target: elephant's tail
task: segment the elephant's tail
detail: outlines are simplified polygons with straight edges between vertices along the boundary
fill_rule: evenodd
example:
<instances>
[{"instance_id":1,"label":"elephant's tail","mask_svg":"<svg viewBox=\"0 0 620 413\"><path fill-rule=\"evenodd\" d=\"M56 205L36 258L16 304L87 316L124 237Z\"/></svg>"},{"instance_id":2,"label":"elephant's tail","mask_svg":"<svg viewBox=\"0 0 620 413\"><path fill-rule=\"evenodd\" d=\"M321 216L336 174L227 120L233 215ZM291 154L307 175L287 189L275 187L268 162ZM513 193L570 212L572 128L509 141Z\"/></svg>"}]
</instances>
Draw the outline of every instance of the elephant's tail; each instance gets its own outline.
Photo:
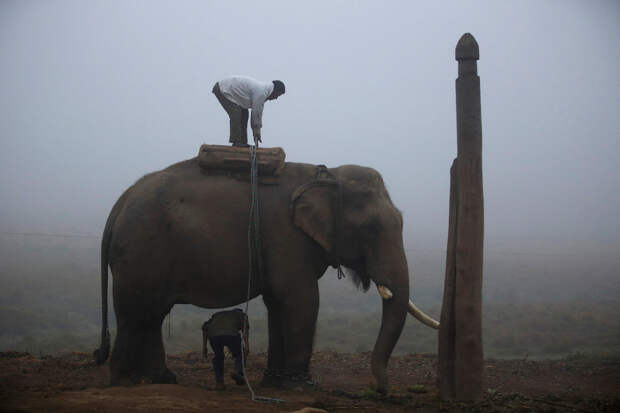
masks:
<instances>
[{"instance_id":1,"label":"elephant's tail","mask_svg":"<svg viewBox=\"0 0 620 413\"><path fill-rule=\"evenodd\" d=\"M100 348L94 351L93 354L97 364L103 364L108 358L110 350L110 335L108 327L108 277L109 251L110 243L112 236L112 228L125 197L126 192L119 199L113 207L107 220L104 231L101 244L101 282L102 312L102 320L101 341Z\"/></svg>"},{"instance_id":2,"label":"elephant's tail","mask_svg":"<svg viewBox=\"0 0 620 413\"><path fill-rule=\"evenodd\" d=\"M107 298L108 288L108 261L106 239L105 233L102 243L101 258L101 280L102 302L102 319L101 342L100 348L93 352L97 364L103 364L107 359L109 355L110 345L110 336L108 326L108 302Z\"/></svg>"},{"instance_id":3,"label":"elephant's tail","mask_svg":"<svg viewBox=\"0 0 620 413\"><path fill-rule=\"evenodd\" d=\"M110 348L110 336L108 326L108 252L111 235L110 224L113 212L109 216L104 232L101 245L101 279L102 319L101 342L100 346L93 354L97 364L102 364L108 359Z\"/></svg>"}]
</instances>

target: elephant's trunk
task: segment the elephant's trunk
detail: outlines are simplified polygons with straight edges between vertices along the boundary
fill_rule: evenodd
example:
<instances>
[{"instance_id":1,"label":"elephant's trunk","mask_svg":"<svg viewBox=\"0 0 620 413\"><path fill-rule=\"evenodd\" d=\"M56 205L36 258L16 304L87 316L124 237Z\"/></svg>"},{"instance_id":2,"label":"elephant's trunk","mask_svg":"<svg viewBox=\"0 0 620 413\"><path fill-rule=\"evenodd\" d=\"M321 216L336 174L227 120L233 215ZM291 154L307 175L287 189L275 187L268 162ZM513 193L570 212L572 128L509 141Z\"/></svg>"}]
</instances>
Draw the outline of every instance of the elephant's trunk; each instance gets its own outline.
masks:
<instances>
[{"instance_id":1,"label":"elephant's trunk","mask_svg":"<svg viewBox=\"0 0 620 413\"><path fill-rule=\"evenodd\" d=\"M387 367L387 363L402 331L407 314L409 298L409 290L408 273L405 262L403 269L399 270L397 275L390 276L389 288L392 293L392 299L382 299L382 321L380 330L372 354L371 368L377 383L377 392L386 393L388 388L388 380L386 371ZM380 280L374 280L379 285L384 285Z\"/></svg>"}]
</instances>

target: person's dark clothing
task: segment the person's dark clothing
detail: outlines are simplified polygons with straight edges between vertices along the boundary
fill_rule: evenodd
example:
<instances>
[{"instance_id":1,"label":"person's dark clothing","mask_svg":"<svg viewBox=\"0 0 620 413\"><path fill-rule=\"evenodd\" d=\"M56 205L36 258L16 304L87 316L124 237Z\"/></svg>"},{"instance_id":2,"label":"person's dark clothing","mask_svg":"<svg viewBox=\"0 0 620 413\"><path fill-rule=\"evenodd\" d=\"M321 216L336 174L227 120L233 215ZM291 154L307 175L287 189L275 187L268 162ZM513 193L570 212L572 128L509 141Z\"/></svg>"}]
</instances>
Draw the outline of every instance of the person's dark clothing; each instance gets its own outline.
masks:
<instances>
[{"instance_id":1,"label":"person's dark clothing","mask_svg":"<svg viewBox=\"0 0 620 413\"><path fill-rule=\"evenodd\" d=\"M225 97L220 90L219 83L215 83L212 91L215 95L222 106L229 116L230 122L230 133L229 142L235 144L247 144L247 128L249 116L249 110L244 108Z\"/></svg>"},{"instance_id":2,"label":"person's dark clothing","mask_svg":"<svg viewBox=\"0 0 620 413\"><path fill-rule=\"evenodd\" d=\"M203 335L203 345L206 356L206 341L208 340L214 352L214 356L212 361L217 383L223 386L224 364L224 347L228 347L235 360L235 368L236 372L231 375L238 384L243 384L243 374L241 340L240 332L249 328L247 317L243 311L237 309L215 313L207 322L202 325ZM248 340L247 331L244 340Z\"/></svg>"},{"instance_id":3,"label":"person's dark clothing","mask_svg":"<svg viewBox=\"0 0 620 413\"><path fill-rule=\"evenodd\" d=\"M212 337L224 335L238 335L239 331L242 331L244 327L244 322L246 317L242 310L234 309L236 310L222 311L214 314L208 322L207 320L207 331L208 337Z\"/></svg>"},{"instance_id":4,"label":"person's dark clothing","mask_svg":"<svg viewBox=\"0 0 620 413\"><path fill-rule=\"evenodd\" d=\"M212 362L216 379L216 382L223 382L224 370L224 347L228 347L228 348L235 360L235 371L241 376L243 376L241 346L241 341L238 333L235 335L220 335L213 337L209 337L209 342L214 352L214 356Z\"/></svg>"}]
</instances>

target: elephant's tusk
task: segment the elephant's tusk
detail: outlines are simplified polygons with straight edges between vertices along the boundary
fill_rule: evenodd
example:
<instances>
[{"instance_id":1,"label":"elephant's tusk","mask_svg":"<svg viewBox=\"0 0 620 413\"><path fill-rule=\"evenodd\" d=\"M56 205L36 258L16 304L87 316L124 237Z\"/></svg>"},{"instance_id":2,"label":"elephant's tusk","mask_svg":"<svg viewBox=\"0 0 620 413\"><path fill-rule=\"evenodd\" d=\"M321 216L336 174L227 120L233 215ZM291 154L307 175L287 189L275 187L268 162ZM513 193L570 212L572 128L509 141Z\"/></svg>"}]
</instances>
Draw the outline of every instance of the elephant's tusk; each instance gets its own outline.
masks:
<instances>
[{"instance_id":1,"label":"elephant's tusk","mask_svg":"<svg viewBox=\"0 0 620 413\"><path fill-rule=\"evenodd\" d=\"M382 298L388 300L392 298L393 297L393 293L386 287L381 285L377 285L377 289L379 293Z\"/></svg>"},{"instance_id":2,"label":"elephant's tusk","mask_svg":"<svg viewBox=\"0 0 620 413\"><path fill-rule=\"evenodd\" d=\"M408 312L417 319L424 324L430 327L435 329L439 329L440 323L433 319L427 315L414 305L410 299L409 301L408 308ZM382 298L388 300L393 297L393 293L386 287L381 285L377 285L377 289L379 293Z\"/></svg>"},{"instance_id":3,"label":"elephant's tusk","mask_svg":"<svg viewBox=\"0 0 620 413\"><path fill-rule=\"evenodd\" d=\"M440 323L435 320L427 315L414 305L414 304L410 299L409 301L408 310L410 314L424 324L430 327L435 329L439 329Z\"/></svg>"}]
</instances>

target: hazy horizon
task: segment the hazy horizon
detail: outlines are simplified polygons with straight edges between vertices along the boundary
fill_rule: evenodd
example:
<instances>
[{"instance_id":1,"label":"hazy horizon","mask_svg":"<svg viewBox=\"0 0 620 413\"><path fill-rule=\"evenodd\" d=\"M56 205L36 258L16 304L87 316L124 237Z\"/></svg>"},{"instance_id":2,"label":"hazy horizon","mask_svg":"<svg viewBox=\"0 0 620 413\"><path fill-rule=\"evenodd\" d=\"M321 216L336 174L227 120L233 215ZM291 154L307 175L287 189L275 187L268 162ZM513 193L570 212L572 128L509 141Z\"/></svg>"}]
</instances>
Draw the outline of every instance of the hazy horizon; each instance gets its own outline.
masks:
<instances>
[{"instance_id":1,"label":"hazy horizon","mask_svg":"<svg viewBox=\"0 0 620 413\"><path fill-rule=\"evenodd\" d=\"M0 159L0 232L22 232L100 235L110 208L122 191L144 174L195 155L201 142L227 144L228 118L210 91L215 81L229 74L245 74L262 80L284 79L288 93L264 107L263 145L284 147L289 161L334 165L354 163L373 167L381 173L395 203L404 213L407 249L443 249L447 232L449 168L456 151L454 80L458 72L453 50L462 33L471 32L480 44L479 74L481 78L486 247L498 249L502 244L559 246L574 243L620 252L620 175L616 170L620 141L620 50L615 46L620 35L620 4L612 1L486 2L458 2L449 6L414 2L247 2L241 7L223 2L96 2L62 1L38 2L8 0L0 3L0 52L4 58L0 73L0 136L3 144Z\"/></svg>"}]
</instances>

